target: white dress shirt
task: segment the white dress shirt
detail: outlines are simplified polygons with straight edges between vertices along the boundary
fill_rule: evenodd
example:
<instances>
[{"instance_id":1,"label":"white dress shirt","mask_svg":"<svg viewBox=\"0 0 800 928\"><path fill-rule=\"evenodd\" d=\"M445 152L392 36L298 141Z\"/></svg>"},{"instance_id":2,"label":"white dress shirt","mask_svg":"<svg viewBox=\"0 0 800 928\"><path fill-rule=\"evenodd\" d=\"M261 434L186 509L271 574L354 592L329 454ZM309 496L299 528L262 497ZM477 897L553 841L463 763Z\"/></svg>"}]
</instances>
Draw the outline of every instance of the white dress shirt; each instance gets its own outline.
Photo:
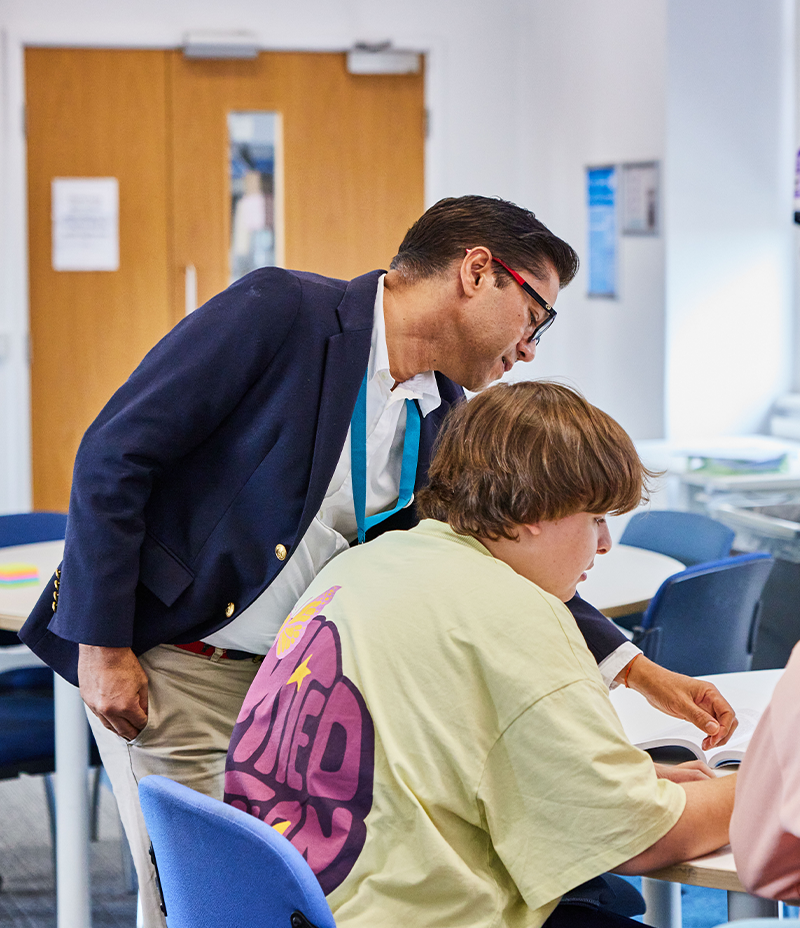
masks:
<instances>
[{"instance_id":1,"label":"white dress shirt","mask_svg":"<svg viewBox=\"0 0 800 928\"><path fill-rule=\"evenodd\" d=\"M216 647L237 649L255 654L266 654L280 627L318 572L335 556L348 548L358 535L352 492L350 430L319 511L275 581L248 607L228 625L203 640ZM383 308L384 276L380 276L376 295L371 347L367 371L367 467L366 514L370 515L393 508L398 500L406 417L405 398L417 399L423 418L439 406L441 400L433 371L421 373L396 386L390 372ZM605 683L614 688L614 678L640 650L627 641L602 661L599 668Z\"/></svg>"},{"instance_id":2,"label":"white dress shirt","mask_svg":"<svg viewBox=\"0 0 800 928\"><path fill-rule=\"evenodd\" d=\"M203 640L218 648L231 648L257 654L267 653L281 625L318 572L335 556L348 548L358 535L352 492L350 430L320 510L276 579L258 598L228 625ZM371 348L367 371L367 467L366 514L371 515L394 508L398 500L406 420L405 399L417 399L423 417L439 406L441 401L434 372L421 373L396 386L390 372L383 308L384 276L380 276L376 295Z\"/></svg>"}]
</instances>

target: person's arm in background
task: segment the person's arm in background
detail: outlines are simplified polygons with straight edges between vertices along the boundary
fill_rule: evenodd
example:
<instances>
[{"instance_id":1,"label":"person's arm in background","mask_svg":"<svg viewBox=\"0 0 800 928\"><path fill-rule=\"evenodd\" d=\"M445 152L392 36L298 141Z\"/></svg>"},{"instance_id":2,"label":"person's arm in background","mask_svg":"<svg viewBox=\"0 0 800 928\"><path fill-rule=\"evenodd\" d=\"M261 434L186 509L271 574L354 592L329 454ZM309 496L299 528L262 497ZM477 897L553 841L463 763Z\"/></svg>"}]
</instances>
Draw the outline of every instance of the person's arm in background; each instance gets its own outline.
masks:
<instances>
[{"instance_id":1,"label":"person's arm in background","mask_svg":"<svg viewBox=\"0 0 800 928\"><path fill-rule=\"evenodd\" d=\"M735 805L731 828L731 842L738 875L748 891L771 898L797 902L800 898L800 645L796 647L749 744L739 773Z\"/></svg>"},{"instance_id":2,"label":"person's arm in background","mask_svg":"<svg viewBox=\"0 0 800 928\"><path fill-rule=\"evenodd\" d=\"M725 743L737 726L735 712L713 684L670 671L657 665L645 657L616 626L593 606L577 594L566 603L598 664L607 684L625 684L639 692L655 707L672 716L689 721L707 734L702 748L707 749Z\"/></svg>"}]
</instances>

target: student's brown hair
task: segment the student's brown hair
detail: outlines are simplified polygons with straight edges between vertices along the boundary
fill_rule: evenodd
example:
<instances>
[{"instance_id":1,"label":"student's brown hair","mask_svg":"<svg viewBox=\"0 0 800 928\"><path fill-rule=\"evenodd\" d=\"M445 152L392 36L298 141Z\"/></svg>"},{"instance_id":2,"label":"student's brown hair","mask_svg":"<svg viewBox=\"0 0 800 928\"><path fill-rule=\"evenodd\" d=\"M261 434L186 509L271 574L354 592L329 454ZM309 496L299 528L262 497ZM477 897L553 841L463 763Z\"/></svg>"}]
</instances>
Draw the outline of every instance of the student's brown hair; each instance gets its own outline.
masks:
<instances>
[{"instance_id":1,"label":"student's brown hair","mask_svg":"<svg viewBox=\"0 0 800 928\"><path fill-rule=\"evenodd\" d=\"M580 512L621 513L634 509L647 494L647 480L655 475L643 465L629 436L614 419L585 400L579 393L563 385L546 381L494 385L468 402L461 403L448 413L429 471L429 485L416 496L419 516L446 522L459 534L495 539L517 537L513 526L555 520Z\"/></svg>"},{"instance_id":2,"label":"student's brown hair","mask_svg":"<svg viewBox=\"0 0 800 928\"><path fill-rule=\"evenodd\" d=\"M517 271L525 270L540 279L546 279L552 265L563 288L574 278L579 266L578 256L572 247L554 234L531 212L511 202L499 198L470 195L441 200L428 209L407 232L390 267L410 278L426 278L445 271L454 261L463 259L466 250L480 246L486 247L497 257ZM510 282L512 277L498 264L494 267L496 285L502 288Z\"/></svg>"}]
</instances>

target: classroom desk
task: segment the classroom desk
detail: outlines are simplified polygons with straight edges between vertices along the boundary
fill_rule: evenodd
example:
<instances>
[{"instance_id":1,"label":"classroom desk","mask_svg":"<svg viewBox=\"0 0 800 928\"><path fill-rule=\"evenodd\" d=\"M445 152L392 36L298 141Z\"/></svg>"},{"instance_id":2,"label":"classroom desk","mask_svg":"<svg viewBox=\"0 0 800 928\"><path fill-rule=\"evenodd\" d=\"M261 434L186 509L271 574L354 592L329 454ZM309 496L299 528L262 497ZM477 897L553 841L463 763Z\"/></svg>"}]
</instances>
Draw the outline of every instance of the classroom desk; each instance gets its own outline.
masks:
<instances>
[{"instance_id":1,"label":"classroom desk","mask_svg":"<svg viewBox=\"0 0 800 928\"><path fill-rule=\"evenodd\" d=\"M726 846L710 855L654 871L643 879L643 894L647 903L646 924L661 928L681 928L680 884L696 885L726 890L728 894L728 916L730 920L778 915L778 903L748 895L739 881L730 847ZM749 708L761 712L766 708L782 670L764 670L747 672L712 675L703 677L715 684L722 694L736 709ZM635 691L619 687L613 691L611 697L627 735L634 743L643 740L649 732L663 725L664 715L652 707Z\"/></svg>"},{"instance_id":2,"label":"classroom desk","mask_svg":"<svg viewBox=\"0 0 800 928\"><path fill-rule=\"evenodd\" d=\"M57 928L91 928L91 919L89 872L89 802L87 782L88 730L84 706L77 689L55 674L56 782L56 860ZM0 548L0 565L15 563L37 565L39 577L37 584L15 587L0 587L0 627L18 632L59 563L64 550L62 540L10 547Z\"/></svg>"},{"instance_id":3,"label":"classroom desk","mask_svg":"<svg viewBox=\"0 0 800 928\"><path fill-rule=\"evenodd\" d=\"M656 552L629 545L615 544L607 554L597 555L593 567L588 573L587 579L578 585L578 591L582 598L593 605L609 618L613 618L637 612L643 612L662 583L669 577L685 569L685 565L678 560Z\"/></svg>"}]
</instances>

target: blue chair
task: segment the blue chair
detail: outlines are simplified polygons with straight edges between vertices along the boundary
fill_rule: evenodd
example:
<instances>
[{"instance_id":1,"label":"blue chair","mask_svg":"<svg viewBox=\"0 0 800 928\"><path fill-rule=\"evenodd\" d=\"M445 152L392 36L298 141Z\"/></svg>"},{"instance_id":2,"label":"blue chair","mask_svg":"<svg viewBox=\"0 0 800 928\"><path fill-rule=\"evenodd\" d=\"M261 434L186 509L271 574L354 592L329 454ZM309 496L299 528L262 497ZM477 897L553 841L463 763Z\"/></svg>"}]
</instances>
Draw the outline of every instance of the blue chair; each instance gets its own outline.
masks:
<instances>
[{"instance_id":1,"label":"blue chair","mask_svg":"<svg viewBox=\"0 0 800 928\"><path fill-rule=\"evenodd\" d=\"M725 525L705 515L683 511L663 510L651 510L637 513L629 520L620 539L620 543L658 552L674 558L686 566L717 560L730 555L735 533ZM631 631L642 624L643 613L638 612L614 618L615 623Z\"/></svg>"},{"instance_id":2,"label":"blue chair","mask_svg":"<svg viewBox=\"0 0 800 928\"><path fill-rule=\"evenodd\" d=\"M59 540L64 540L68 515L62 513L45 511L9 514L0 516L0 547L5 547L40 542Z\"/></svg>"},{"instance_id":3,"label":"blue chair","mask_svg":"<svg viewBox=\"0 0 800 928\"><path fill-rule=\"evenodd\" d=\"M52 709L53 691L52 672L22 646L17 635L9 630L0 630L0 749L0 779L8 765L18 762L24 766L19 772L40 772L27 769L29 762L35 766L54 751ZM64 539L67 521L67 514L45 511L0 515L0 548L26 544ZM28 737L18 744L12 733L16 726L11 716L26 720ZM15 713L12 702L17 694L20 699L19 712ZM48 796L51 787L48 779ZM31 660L24 660L27 653Z\"/></svg>"},{"instance_id":4,"label":"blue chair","mask_svg":"<svg viewBox=\"0 0 800 928\"><path fill-rule=\"evenodd\" d=\"M641 625L634 630L634 639L647 657L671 670L692 676L749 670L758 623L761 594L774 562L769 554L758 553L736 556L693 566L670 577L660 587L644 614Z\"/></svg>"},{"instance_id":5,"label":"blue chair","mask_svg":"<svg viewBox=\"0 0 800 928\"><path fill-rule=\"evenodd\" d=\"M735 534L730 528L707 516L691 512L667 510L651 510L637 513L629 520L620 539L620 543L643 548L670 556L687 566L717 560L730 554Z\"/></svg>"},{"instance_id":6,"label":"blue chair","mask_svg":"<svg viewBox=\"0 0 800 928\"><path fill-rule=\"evenodd\" d=\"M55 850L55 800L52 776L55 770L55 727L52 671L22 645L14 632L0 631L0 760L0 780L14 778L24 774L43 774L53 846ZM65 537L67 516L61 513L40 511L0 516L0 548L33 543L59 540ZM94 739L90 734L89 764L96 769L92 791L92 838L97 838L101 762ZM127 846L123 841L123 868L129 888L134 889L132 870Z\"/></svg>"},{"instance_id":7,"label":"blue chair","mask_svg":"<svg viewBox=\"0 0 800 928\"><path fill-rule=\"evenodd\" d=\"M140 802L153 847L169 928L233 928L237 926L268 926L272 928L336 928L333 916L320 886L307 862L289 841L264 822L242 811L161 776L151 775L141 779L139 786Z\"/></svg>"}]
</instances>

